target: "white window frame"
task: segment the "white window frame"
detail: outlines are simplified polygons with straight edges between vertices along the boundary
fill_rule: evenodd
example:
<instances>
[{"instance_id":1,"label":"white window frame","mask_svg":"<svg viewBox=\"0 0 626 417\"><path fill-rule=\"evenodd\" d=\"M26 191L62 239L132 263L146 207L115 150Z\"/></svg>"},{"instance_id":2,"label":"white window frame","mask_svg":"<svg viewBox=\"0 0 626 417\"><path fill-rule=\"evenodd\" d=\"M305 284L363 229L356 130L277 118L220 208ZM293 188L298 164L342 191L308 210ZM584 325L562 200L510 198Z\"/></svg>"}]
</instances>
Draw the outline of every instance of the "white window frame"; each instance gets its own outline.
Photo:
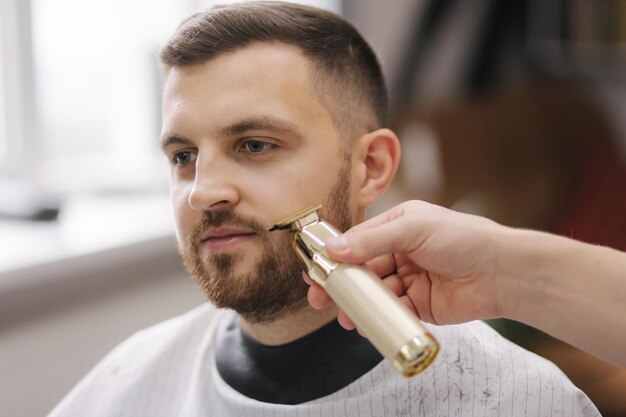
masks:
<instances>
[{"instance_id":1,"label":"white window frame","mask_svg":"<svg viewBox=\"0 0 626 417\"><path fill-rule=\"evenodd\" d=\"M35 90L31 24L31 0L0 0L0 130L0 134L4 140L4 149L3 156L0 160L0 174L14 178L27 179L34 179L36 168L39 163L37 129L37 115L35 99Z\"/></svg>"}]
</instances>

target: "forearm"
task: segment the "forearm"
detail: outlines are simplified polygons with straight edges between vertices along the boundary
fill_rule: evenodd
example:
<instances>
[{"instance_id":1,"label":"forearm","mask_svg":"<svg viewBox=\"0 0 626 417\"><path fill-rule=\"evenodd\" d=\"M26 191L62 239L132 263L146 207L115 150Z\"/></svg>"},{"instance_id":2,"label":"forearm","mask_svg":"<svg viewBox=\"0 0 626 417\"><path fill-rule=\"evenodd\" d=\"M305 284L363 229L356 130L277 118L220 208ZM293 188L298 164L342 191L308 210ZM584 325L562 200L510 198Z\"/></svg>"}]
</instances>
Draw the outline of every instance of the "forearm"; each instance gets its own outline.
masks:
<instances>
[{"instance_id":1,"label":"forearm","mask_svg":"<svg viewBox=\"0 0 626 417\"><path fill-rule=\"evenodd\" d=\"M519 230L508 230L502 237L502 253L499 262L503 284L500 300L501 312L503 316L526 323L582 349L620 365L626 367L626 253L599 246L590 245L544 233Z\"/></svg>"}]
</instances>

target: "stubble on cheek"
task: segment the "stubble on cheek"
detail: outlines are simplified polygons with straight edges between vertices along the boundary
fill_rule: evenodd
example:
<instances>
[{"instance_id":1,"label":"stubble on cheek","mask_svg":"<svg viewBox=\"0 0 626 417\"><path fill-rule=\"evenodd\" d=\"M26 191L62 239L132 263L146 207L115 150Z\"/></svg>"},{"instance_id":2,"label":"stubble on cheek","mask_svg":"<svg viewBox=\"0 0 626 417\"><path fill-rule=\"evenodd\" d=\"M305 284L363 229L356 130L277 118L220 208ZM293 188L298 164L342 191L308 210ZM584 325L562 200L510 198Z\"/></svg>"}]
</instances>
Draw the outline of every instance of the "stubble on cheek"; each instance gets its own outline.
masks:
<instances>
[{"instance_id":1,"label":"stubble on cheek","mask_svg":"<svg viewBox=\"0 0 626 417\"><path fill-rule=\"evenodd\" d=\"M201 222L193 229L184 245L179 244L179 251L187 268L194 277L207 297L216 307L232 309L251 322L270 322L279 317L295 312L307 304L306 297L308 286L300 277L303 266L292 249L286 233L270 235L260 223L255 220L237 215L230 211L206 212ZM256 231L260 251L255 251L257 260L248 262L247 270L236 272L242 259L254 255L238 251L229 253L209 254L203 253L200 237L208 227L224 225L223 224L243 226ZM320 214L344 232L351 226L351 218L349 210L349 163L340 170L339 175Z\"/></svg>"}]
</instances>

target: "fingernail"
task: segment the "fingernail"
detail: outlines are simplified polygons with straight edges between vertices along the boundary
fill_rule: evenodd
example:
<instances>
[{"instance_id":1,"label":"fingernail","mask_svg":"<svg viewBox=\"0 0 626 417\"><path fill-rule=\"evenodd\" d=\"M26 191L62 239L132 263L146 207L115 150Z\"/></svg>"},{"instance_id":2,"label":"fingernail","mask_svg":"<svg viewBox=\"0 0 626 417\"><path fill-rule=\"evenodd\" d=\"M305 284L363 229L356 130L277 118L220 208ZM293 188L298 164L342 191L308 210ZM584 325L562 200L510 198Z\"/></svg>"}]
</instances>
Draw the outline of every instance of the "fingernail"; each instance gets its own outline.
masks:
<instances>
[{"instance_id":1,"label":"fingernail","mask_svg":"<svg viewBox=\"0 0 626 417\"><path fill-rule=\"evenodd\" d=\"M326 245L336 252L342 252L347 251L348 247L347 244L347 239L343 236L339 236L337 237L333 237L328 239L326 243Z\"/></svg>"}]
</instances>

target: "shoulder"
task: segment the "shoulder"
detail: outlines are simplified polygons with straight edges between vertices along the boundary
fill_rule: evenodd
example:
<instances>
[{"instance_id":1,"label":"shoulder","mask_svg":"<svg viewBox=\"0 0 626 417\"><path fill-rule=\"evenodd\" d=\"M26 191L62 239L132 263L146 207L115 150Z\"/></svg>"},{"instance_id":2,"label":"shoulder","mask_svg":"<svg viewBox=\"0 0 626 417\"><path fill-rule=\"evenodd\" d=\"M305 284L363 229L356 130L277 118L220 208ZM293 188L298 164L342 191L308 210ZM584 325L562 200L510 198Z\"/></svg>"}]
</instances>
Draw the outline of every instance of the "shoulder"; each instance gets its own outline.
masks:
<instances>
[{"instance_id":1,"label":"shoulder","mask_svg":"<svg viewBox=\"0 0 626 417\"><path fill-rule=\"evenodd\" d=\"M433 415L530 416L560 415L566 417L584 416L592 417L600 414L584 393L574 386L554 364L506 340L484 323L478 321L457 325L441 326L425 325L441 344L441 350L433 365L417 376L407 380L396 372L388 361L384 361L352 384L329 396L310 402L318 406L341 403L357 412L366 404L371 408L373 415Z\"/></svg>"},{"instance_id":2,"label":"shoulder","mask_svg":"<svg viewBox=\"0 0 626 417\"><path fill-rule=\"evenodd\" d=\"M81 415L118 415L128 404L145 401L156 392L155 387L166 389L171 393L184 392L185 388L183 373L188 373L210 345L213 328L220 315L208 302L184 314L135 333L115 348L90 371L62 401L50 416ZM157 399L151 397L150 402L158 403ZM94 414L94 408L99 411Z\"/></svg>"},{"instance_id":3,"label":"shoulder","mask_svg":"<svg viewBox=\"0 0 626 417\"><path fill-rule=\"evenodd\" d=\"M521 376L537 376L538 372L547 375L552 375L556 378L567 380L561 370L552 363L541 357L518 346L503 337L481 320L457 325L437 326L427 324L428 329L439 341L442 347L440 361L449 366L453 364L463 364L463 372L468 372L489 378L493 376L500 378L513 377L515 370Z\"/></svg>"},{"instance_id":4,"label":"shoulder","mask_svg":"<svg viewBox=\"0 0 626 417\"><path fill-rule=\"evenodd\" d=\"M597 410L588 397L573 384L558 367L551 362L508 341L481 320L458 325L438 326L427 325L429 329L441 343L442 349L436 365L432 367L432 375L436 389L445 390L461 404L469 405L471 397L471 406L484 409L487 414L506 415L549 415L554 411L566 416L596 415Z\"/></svg>"},{"instance_id":5,"label":"shoulder","mask_svg":"<svg viewBox=\"0 0 626 417\"><path fill-rule=\"evenodd\" d=\"M437 326L428 325L429 329L439 341L442 346L438 366L447 368L460 378L470 377L477 380L479 386L483 386L486 392L491 392L495 382L503 393L521 392L523 388L532 391L540 387L534 386L533 381L543 379L552 383L558 383L573 387L562 371L553 364L545 359L514 344L501 336L493 329L481 321L475 321L459 325Z\"/></svg>"}]
</instances>

